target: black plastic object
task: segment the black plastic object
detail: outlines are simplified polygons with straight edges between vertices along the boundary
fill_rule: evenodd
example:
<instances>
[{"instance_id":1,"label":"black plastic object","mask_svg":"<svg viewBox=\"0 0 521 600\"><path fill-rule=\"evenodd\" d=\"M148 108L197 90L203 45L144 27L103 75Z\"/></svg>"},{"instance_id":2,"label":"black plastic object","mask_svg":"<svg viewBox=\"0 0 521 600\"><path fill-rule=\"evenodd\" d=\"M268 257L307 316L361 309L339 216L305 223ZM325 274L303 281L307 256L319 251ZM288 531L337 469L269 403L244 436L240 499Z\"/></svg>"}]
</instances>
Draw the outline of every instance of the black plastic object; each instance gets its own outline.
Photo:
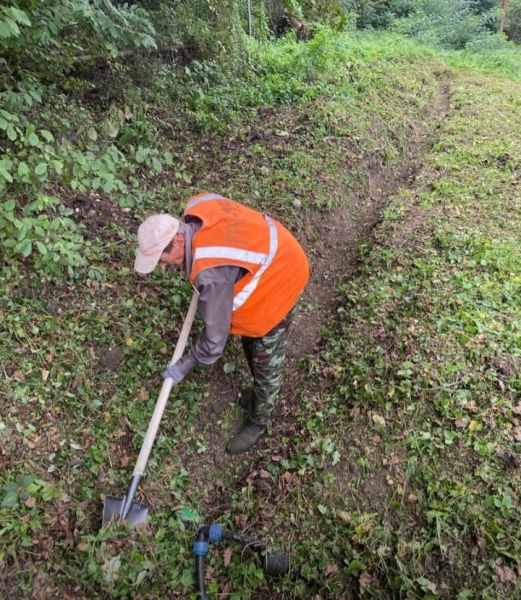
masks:
<instances>
[{"instance_id":1,"label":"black plastic object","mask_svg":"<svg viewBox=\"0 0 521 600\"><path fill-rule=\"evenodd\" d=\"M193 550L196 560L196 578L198 590L198 600L210 600L206 594L206 587L204 577L204 558L208 552L210 543L218 543L223 539L235 541L241 543L257 553L261 556L264 573L271 578L279 578L287 575L290 571L291 566L289 558L286 555L258 539L243 534L239 534L223 529L221 525L217 524L213 524L209 526L196 527L193 522L182 520L186 529L196 529L196 538L194 542Z\"/></svg>"}]
</instances>

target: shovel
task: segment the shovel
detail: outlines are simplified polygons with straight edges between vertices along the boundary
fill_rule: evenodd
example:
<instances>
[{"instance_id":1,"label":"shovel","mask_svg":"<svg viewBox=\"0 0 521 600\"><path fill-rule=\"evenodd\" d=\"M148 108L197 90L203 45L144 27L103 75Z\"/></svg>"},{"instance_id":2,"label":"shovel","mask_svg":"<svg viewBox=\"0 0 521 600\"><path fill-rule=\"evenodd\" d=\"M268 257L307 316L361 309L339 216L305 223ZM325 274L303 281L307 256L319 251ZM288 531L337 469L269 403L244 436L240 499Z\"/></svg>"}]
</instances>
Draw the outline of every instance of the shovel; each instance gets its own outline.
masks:
<instances>
[{"instance_id":1,"label":"shovel","mask_svg":"<svg viewBox=\"0 0 521 600\"><path fill-rule=\"evenodd\" d=\"M128 490L126 495L121 498L107 496L104 503L102 519L102 525L106 524L115 516L135 525L146 522L148 511L147 506L133 500L144 472L152 447L173 383L172 378L166 378L164 382L142 445ZM194 291L189 308L182 327L173 355L171 362L175 363L182 356L197 308L198 294Z\"/></svg>"}]
</instances>

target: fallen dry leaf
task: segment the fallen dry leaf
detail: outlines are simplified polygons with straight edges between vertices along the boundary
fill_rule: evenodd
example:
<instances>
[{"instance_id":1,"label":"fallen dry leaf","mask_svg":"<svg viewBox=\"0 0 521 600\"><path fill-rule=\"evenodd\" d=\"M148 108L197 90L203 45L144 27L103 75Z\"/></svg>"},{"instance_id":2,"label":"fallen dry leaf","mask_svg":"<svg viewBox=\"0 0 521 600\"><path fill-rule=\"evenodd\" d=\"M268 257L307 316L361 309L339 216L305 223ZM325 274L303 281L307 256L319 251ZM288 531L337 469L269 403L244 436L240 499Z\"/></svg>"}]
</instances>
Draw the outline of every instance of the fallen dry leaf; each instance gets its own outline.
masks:
<instances>
[{"instance_id":1,"label":"fallen dry leaf","mask_svg":"<svg viewBox=\"0 0 521 600\"><path fill-rule=\"evenodd\" d=\"M36 498L32 496L31 496L27 498L24 503L26 507L31 508L33 508L36 504Z\"/></svg>"},{"instance_id":2,"label":"fallen dry leaf","mask_svg":"<svg viewBox=\"0 0 521 600\"><path fill-rule=\"evenodd\" d=\"M346 523L351 523L352 521L350 515L351 514L346 511L340 511L339 510L338 515L342 521L343 521Z\"/></svg>"},{"instance_id":3,"label":"fallen dry leaf","mask_svg":"<svg viewBox=\"0 0 521 600\"><path fill-rule=\"evenodd\" d=\"M338 573L339 569L339 568L337 565L333 564L329 564L324 567L324 571L325 575L329 575Z\"/></svg>"},{"instance_id":4,"label":"fallen dry leaf","mask_svg":"<svg viewBox=\"0 0 521 600\"><path fill-rule=\"evenodd\" d=\"M515 584L517 581L517 577L513 569L506 567L496 566L494 570L499 577L501 581L505 583L507 582Z\"/></svg>"},{"instance_id":5,"label":"fallen dry leaf","mask_svg":"<svg viewBox=\"0 0 521 600\"><path fill-rule=\"evenodd\" d=\"M228 567L231 561L232 552L232 548L231 547L227 547L224 552L224 567Z\"/></svg>"}]
</instances>

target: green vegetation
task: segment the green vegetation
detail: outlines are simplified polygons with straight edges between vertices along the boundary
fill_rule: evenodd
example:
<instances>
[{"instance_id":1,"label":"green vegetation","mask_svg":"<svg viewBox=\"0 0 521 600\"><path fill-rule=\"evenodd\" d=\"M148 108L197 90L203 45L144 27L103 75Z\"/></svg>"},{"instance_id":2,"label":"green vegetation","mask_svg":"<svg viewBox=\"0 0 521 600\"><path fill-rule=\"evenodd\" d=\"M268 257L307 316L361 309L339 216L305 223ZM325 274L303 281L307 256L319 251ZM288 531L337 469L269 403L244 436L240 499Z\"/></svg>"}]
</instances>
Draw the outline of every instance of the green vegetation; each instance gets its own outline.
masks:
<instances>
[{"instance_id":1,"label":"green vegetation","mask_svg":"<svg viewBox=\"0 0 521 600\"><path fill-rule=\"evenodd\" d=\"M342 394L347 402L335 412L334 422L353 413L357 416L344 441L356 466L352 479L369 480L362 470L371 466L371 478L383 484L371 503L363 491L343 490L371 524L356 545L356 554L361 557L370 589L378 595L382 574L408 597L421 596L421 590L434 597L443 592L458 598L515 598L520 545L516 533L519 524L518 487L520 369L521 363L519 291L521 265L519 251L521 203L516 133L520 128L517 85L493 78L461 78L452 89L448 118L442 122L437 142L425 159L414 186L395 195L384 212L384 221L375 234L378 244L364 253L362 277L344 286L341 306L342 334L336 329L323 355L334 371L337 407ZM356 445L356 431L364 429L375 432Z\"/></svg>"},{"instance_id":2,"label":"green vegetation","mask_svg":"<svg viewBox=\"0 0 521 600\"><path fill-rule=\"evenodd\" d=\"M213 547L207 560L209 595L233 598L398 598L513 599L519 596L520 541L521 335L520 49L492 33L498 2L429 3L408 1L320 3L286 3L286 8L313 28L313 37L300 44L290 34L271 42L275 2L253 6L253 38L242 35L248 19L244 4L199 2L190 16L177 3L35 2L20 0L0 5L2 103L0 110L0 319L0 358L5 375L0 386L0 596L30 598L195 598L193 533L185 530L171 511L187 506L204 519L275 543L292 557L294 577L269 581L253 557L230 544ZM174 270L139 279L132 270L136 228L143 216L155 211L179 212L190 195L204 190L217 191L278 217L297 233L309 253L314 272L293 336L305 352L290 367L278 423L262 448L245 457L225 457L224 444L240 422L234 391L246 374L238 343L232 340L219 364L190 376L171 396L138 498L150 507L149 525L133 531L118 522L100 531L102 496L124 493L161 384L160 372L173 348L192 291ZM515 9L506 23L515 31Z\"/></svg>"}]
</instances>

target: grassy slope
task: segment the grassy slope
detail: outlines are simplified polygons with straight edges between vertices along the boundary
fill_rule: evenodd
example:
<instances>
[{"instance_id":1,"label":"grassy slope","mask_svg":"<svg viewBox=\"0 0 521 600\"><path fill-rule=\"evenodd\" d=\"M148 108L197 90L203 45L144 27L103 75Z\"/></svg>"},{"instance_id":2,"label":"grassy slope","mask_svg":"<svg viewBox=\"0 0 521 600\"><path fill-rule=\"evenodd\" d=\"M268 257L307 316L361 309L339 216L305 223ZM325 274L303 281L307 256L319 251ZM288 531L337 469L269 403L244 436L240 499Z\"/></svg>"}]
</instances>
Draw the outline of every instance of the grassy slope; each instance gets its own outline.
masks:
<instances>
[{"instance_id":1,"label":"grassy slope","mask_svg":"<svg viewBox=\"0 0 521 600\"><path fill-rule=\"evenodd\" d=\"M519 83L473 73L456 75L451 85L449 113L440 125L438 141L426 156L414 186L393 197L375 234L376 246L364 257L363 276L344 287L343 326L334 332L325 358L337 368L333 403L344 397L353 420L346 430L343 425L337 429L352 464L341 488L342 502L333 499L328 521L341 532L347 526L346 545L363 564L367 585L378 598L391 582L409 598L446 591L450 598L513 598L519 595L517 580L521 546L517 534L520 522L519 491L521 327L520 292L521 175Z\"/></svg>"},{"instance_id":2,"label":"grassy slope","mask_svg":"<svg viewBox=\"0 0 521 600\"><path fill-rule=\"evenodd\" d=\"M106 283L84 279L65 287L40 286L29 271L4 282L2 357L7 373L0 428L4 472L0 518L3 592L21 597L185 597L193 591L191 538L170 516L171 506L187 504L235 529L254 523L253 533L273 534L292 554L302 577L278 583L271 592L260 571L235 553L225 569L222 554L212 554L212 591L231 589L235 597L307 597L316 592L338 598L346 588L375 597L417 597L449 587L451 597L479 597L515 597L513 577L519 549L512 531L516 524L516 397L519 393L519 311L515 292L519 285L519 259L515 249L519 211L519 152L512 142L519 131L518 83L452 74L450 108L413 188L393 196L375 240L360 247L365 261L359 278L341 287L339 319L324 330L329 343L321 355L304 360L302 397L287 455L260 454L253 466L219 464L206 451L207 438L197 428L200 400L212 390L195 377L185 385L171 405L151 462L146 499L152 506L151 528L130 536L119 526L99 533L99 496L124 486L139 442L133 432L144 430L143 404L149 414L158 388L157 365L163 363L175 334L169 324L182 318L189 290L172 275L173 296L160 275L138 285L130 269L134 244L130 221L113 206L114 222L101 232L103 242L92 260L107 268ZM270 93L301 99L301 104L274 111L262 120L251 115L229 126L226 137L189 132L167 142L194 183L167 178L158 194L180 203L193 192L209 187L269 210L298 228L310 229L310 216L363 194L367 165L392 172L398 158L410 157L415 133L432 127L427 119L447 72L415 46L338 39L324 46L287 48L257 82L263 104ZM200 457L215 486L183 469L183 457ZM267 129L262 143L246 147L238 142L252 126ZM110 345L122 352L123 360L111 371L110 358L99 353ZM305 199L298 214L288 205L296 188ZM227 410L217 425L227 431L232 415ZM135 212L157 209L157 196ZM220 365L208 377L222 378Z\"/></svg>"}]
</instances>

